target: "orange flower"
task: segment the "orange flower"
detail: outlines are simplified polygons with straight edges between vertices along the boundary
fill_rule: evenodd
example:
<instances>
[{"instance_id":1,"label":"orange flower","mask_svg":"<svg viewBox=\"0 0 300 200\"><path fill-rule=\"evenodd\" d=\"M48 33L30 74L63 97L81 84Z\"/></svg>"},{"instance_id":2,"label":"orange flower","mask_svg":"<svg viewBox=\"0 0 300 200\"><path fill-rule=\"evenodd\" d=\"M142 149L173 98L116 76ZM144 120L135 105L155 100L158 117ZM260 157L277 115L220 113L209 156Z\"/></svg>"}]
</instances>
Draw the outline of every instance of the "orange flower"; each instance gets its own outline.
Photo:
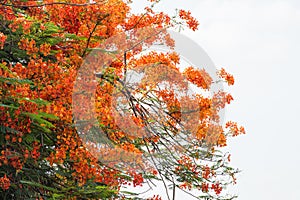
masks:
<instances>
[{"instance_id":1,"label":"orange flower","mask_svg":"<svg viewBox=\"0 0 300 200\"><path fill-rule=\"evenodd\" d=\"M10 181L7 177L5 173L4 177L1 177L0 180L0 187L4 190L8 190L10 186Z\"/></svg>"},{"instance_id":2,"label":"orange flower","mask_svg":"<svg viewBox=\"0 0 300 200\"><path fill-rule=\"evenodd\" d=\"M219 183L215 183L217 184L212 184L211 189L213 189L218 196L221 192L222 190L222 188Z\"/></svg>"},{"instance_id":3,"label":"orange flower","mask_svg":"<svg viewBox=\"0 0 300 200\"><path fill-rule=\"evenodd\" d=\"M7 37L8 36L5 36L1 31L0 33L0 49L3 49L5 41Z\"/></svg>"},{"instance_id":4,"label":"orange flower","mask_svg":"<svg viewBox=\"0 0 300 200\"><path fill-rule=\"evenodd\" d=\"M221 147L223 147L227 145L226 142L226 138L224 134L223 133L219 135L218 140L218 145Z\"/></svg>"},{"instance_id":5,"label":"orange flower","mask_svg":"<svg viewBox=\"0 0 300 200\"><path fill-rule=\"evenodd\" d=\"M202 176L204 179L208 179L211 173L211 169L207 166L205 166L202 171Z\"/></svg>"},{"instance_id":6,"label":"orange flower","mask_svg":"<svg viewBox=\"0 0 300 200\"><path fill-rule=\"evenodd\" d=\"M225 128L229 128L232 135L232 136L236 136L241 134L245 134L245 130L244 127L240 126L239 128L236 122L228 121L225 126Z\"/></svg>"},{"instance_id":7,"label":"orange flower","mask_svg":"<svg viewBox=\"0 0 300 200\"><path fill-rule=\"evenodd\" d=\"M186 11L181 9L179 11L179 17L184 20L185 20L187 25L188 25L188 27L194 31L198 29L199 22L193 17L192 18L191 13L190 11Z\"/></svg>"},{"instance_id":8,"label":"orange flower","mask_svg":"<svg viewBox=\"0 0 300 200\"><path fill-rule=\"evenodd\" d=\"M40 52L45 56L49 55L50 51L51 45L47 43L43 43L45 44L40 45Z\"/></svg>"},{"instance_id":9,"label":"orange flower","mask_svg":"<svg viewBox=\"0 0 300 200\"><path fill-rule=\"evenodd\" d=\"M230 74L226 72L224 68L222 68L218 73L218 74L221 78L225 79L225 80L228 84L229 85L233 85L234 83L234 77Z\"/></svg>"},{"instance_id":10,"label":"orange flower","mask_svg":"<svg viewBox=\"0 0 300 200\"><path fill-rule=\"evenodd\" d=\"M204 181L201 186L202 190L202 192L208 192L209 188L209 184L208 183L204 183Z\"/></svg>"},{"instance_id":11,"label":"orange flower","mask_svg":"<svg viewBox=\"0 0 300 200\"><path fill-rule=\"evenodd\" d=\"M210 75L203 69L199 70L192 67L189 67L184 70L184 74L187 78L187 80L201 88L205 89L209 89L212 82L212 79Z\"/></svg>"}]
</instances>

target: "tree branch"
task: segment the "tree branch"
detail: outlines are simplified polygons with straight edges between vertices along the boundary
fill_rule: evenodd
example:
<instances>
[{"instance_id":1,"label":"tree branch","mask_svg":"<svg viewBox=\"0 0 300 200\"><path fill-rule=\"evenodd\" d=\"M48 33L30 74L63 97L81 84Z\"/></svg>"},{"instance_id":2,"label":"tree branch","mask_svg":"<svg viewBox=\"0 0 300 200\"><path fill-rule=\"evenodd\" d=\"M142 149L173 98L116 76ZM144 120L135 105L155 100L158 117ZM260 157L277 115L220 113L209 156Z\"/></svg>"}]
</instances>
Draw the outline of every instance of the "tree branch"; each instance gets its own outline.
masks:
<instances>
[{"instance_id":1,"label":"tree branch","mask_svg":"<svg viewBox=\"0 0 300 200\"><path fill-rule=\"evenodd\" d=\"M78 6L83 6L98 5L102 5L97 2L93 3L78 4L76 3L60 2L53 2L51 3L46 3L34 5L19 5L3 3L0 3L0 5L9 7L13 7L17 8L22 7L22 8L39 7L48 6L57 5L61 5Z\"/></svg>"}]
</instances>

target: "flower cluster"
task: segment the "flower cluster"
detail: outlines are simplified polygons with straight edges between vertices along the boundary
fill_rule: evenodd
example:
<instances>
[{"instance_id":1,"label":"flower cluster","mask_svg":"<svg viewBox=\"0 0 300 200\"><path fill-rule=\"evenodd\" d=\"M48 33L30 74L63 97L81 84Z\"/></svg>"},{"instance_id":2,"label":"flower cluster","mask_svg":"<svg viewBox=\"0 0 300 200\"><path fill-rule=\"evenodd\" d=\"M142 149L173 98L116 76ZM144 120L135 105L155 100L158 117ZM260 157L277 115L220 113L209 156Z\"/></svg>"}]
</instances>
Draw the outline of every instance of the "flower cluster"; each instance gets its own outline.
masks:
<instances>
[{"instance_id":1,"label":"flower cluster","mask_svg":"<svg viewBox=\"0 0 300 200\"><path fill-rule=\"evenodd\" d=\"M234 79L233 75L230 74L226 72L224 68L222 68L218 73L218 74L221 78L225 79L225 80L228 84L229 85L233 85L234 83Z\"/></svg>"},{"instance_id":2,"label":"flower cluster","mask_svg":"<svg viewBox=\"0 0 300 200\"><path fill-rule=\"evenodd\" d=\"M185 20L189 28L193 30L194 31L198 29L199 22L193 17L192 18L191 13L190 11L186 11L181 9L179 11L179 17L184 20Z\"/></svg>"},{"instance_id":3,"label":"flower cluster","mask_svg":"<svg viewBox=\"0 0 300 200\"><path fill-rule=\"evenodd\" d=\"M8 177L7 179L6 173L4 176L0 178L0 187L4 190L8 190L10 186L10 181Z\"/></svg>"},{"instance_id":4,"label":"flower cluster","mask_svg":"<svg viewBox=\"0 0 300 200\"><path fill-rule=\"evenodd\" d=\"M203 69L199 70L192 67L189 67L185 69L184 74L187 78L187 80L201 88L205 89L209 89L212 83L212 79L210 75Z\"/></svg>"},{"instance_id":5,"label":"flower cluster","mask_svg":"<svg viewBox=\"0 0 300 200\"><path fill-rule=\"evenodd\" d=\"M237 136L241 134L245 134L245 130L243 126L238 127L238 126L236 122L228 121L225 126L225 128L229 128L232 135L233 136Z\"/></svg>"}]
</instances>

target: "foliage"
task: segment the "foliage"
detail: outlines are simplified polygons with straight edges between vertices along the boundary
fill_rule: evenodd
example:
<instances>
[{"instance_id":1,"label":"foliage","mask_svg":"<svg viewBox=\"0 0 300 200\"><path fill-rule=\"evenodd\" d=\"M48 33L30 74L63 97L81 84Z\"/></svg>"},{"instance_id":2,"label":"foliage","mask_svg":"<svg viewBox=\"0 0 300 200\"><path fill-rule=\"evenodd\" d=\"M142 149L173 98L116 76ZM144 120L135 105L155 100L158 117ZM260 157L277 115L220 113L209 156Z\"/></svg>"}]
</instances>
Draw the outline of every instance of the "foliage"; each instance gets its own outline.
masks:
<instances>
[{"instance_id":1,"label":"foliage","mask_svg":"<svg viewBox=\"0 0 300 200\"><path fill-rule=\"evenodd\" d=\"M178 10L173 17L163 12L156 12L154 8L159 1L150 1L143 14L131 14L129 2L117 0L87 2L80 0L72 0L57 2L49 0L39 1L17 1L5 0L0 3L0 92L1 96L0 109L0 143L1 147L0 164L0 196L6 199L96 199L129 198L136 195L128 191L122 191L122 187L130 185L137 186L151 184L153 180L158 180L166 184L172 181L172 186L183 190L198 189L200 194L198 198L223 199L228 197L220 192L229 184L234 183L237 171L229 166L230 156L218 149L226 145L226 139L246 132L234 122L227 122L225 127L221 127L219 112L234 99L229 94L221 90L210 97L203 96L200 92L193 97L184 93L192 83L201 91L209 91L212 85L220 80L213 80L207 72L193 67L188 67L182 72L179 67L180 59L176 52L161 53L152 51L143 54L143 47L152 45L160 41L173 48L174 42L164 28L185 26L193 30L197 29L198 23L187 10ZM74 115L74 96L77 92L75 82L83 78L87 87L77 89L89 91L89 80L95 80L93 70L97 72L96 95L77 95L84 103ZM105 47L115 35L125 36L135 43L125 47L119 46L117 53L109 52ZM91 121L95 116L89 116L91 107L95 110L97 122L101 128L101 132L90 122L78 129L77 124L84 120ZM108 66L98 66L102 62L92 57L97 50L112 59ZM144 75L139 84L128 81L127 74L133 71ZM234 83L234 78L222 68L218 75L230 85ZM89 148L98 142L105 142L109 147L99 148ZM150 28L161 32L141 33ZM89 61L88 68L82 68L85 59ZM157 195L151 199L160 199ZM122 101L121 107L117 101Z\"/></svg>"}]
</instances>

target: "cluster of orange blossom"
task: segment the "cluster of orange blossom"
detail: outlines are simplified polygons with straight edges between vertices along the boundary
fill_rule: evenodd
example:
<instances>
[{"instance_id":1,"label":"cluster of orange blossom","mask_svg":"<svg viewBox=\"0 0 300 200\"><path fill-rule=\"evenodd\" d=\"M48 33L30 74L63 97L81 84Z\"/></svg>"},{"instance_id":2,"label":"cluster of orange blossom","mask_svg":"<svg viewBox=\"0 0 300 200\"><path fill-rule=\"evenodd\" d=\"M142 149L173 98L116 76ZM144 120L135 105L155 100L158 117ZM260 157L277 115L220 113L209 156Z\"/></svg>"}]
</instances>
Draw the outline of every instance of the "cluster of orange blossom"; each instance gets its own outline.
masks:
<instances>
[{"instance_id":1,"label":"cluster of orange blossom","mask_svg":"<svg viewBox=\"0 0 300 200\"><path fill-rule=\"evenodd\" d=\"M227 122L224 129L220 124L219 111L233 100L230 94L221 91L208 98L198 93L194 97L184 94L190 83L207 92L214 81L205 70L188 67L182 73L179 66L180 58L176 52L160 53L152 51L142 55L143 48L159 41L172 48L175 44L165 28L185 25L195 31L199 24L189 11L181 10L173 17L163 12L156 12L153 8L159 1L149 1L150 5L145 7L145 12L141 14L131 14L130 1L114 0L105 1L97 0L91 3L81 0L55 1L51 0L37 1L19 1L5 0L0 3L0 83L1 87L0 122L1 129L0 194L9 198L48 198L75 199L128 198L121 190L123 185L141 186L159 177L163 180L170 181L179 189L200 189L207 197L222 198L221 193L223 187L235 181L234 174L239 171L227 166L229 161L223 152L215 151L216 148L226 146L227 137L241 134L246 132L234 122ZM78 98L87 103L78 109L79 119L96 119L102 131L93 133L96 139L102 133L113 147L102 149L93 148L97 142L85 143L74 123L73 109L74 85L77 77L81 77L85 88L95 88L95 93L86 96L78 94ZM83 73L80 69L90 52L98 48L115 35L120 35L120 39L116 43L121 53L117 54L111 60L110 55L102 54L104 60L110 58L109 66L102 66L103 62L102 57L89 60L92 64ZM126 82L126 72L131 71L144 75L139 83ZM234 84L233 76L222 69L218 74L230 85ZM89 81L95 79L94 71L102 73L96 79L97 85ZM218 179L224 176L229 177L233 180L223 182ZM94 125L90 123L83 131L92 130ZM149 199L161 199L158 195ZM157 33L148 30L163 30ZM95 110L95 116L89 110ZM130 41L123 43L124 38Z\"/></svg>"}]
</instances>

